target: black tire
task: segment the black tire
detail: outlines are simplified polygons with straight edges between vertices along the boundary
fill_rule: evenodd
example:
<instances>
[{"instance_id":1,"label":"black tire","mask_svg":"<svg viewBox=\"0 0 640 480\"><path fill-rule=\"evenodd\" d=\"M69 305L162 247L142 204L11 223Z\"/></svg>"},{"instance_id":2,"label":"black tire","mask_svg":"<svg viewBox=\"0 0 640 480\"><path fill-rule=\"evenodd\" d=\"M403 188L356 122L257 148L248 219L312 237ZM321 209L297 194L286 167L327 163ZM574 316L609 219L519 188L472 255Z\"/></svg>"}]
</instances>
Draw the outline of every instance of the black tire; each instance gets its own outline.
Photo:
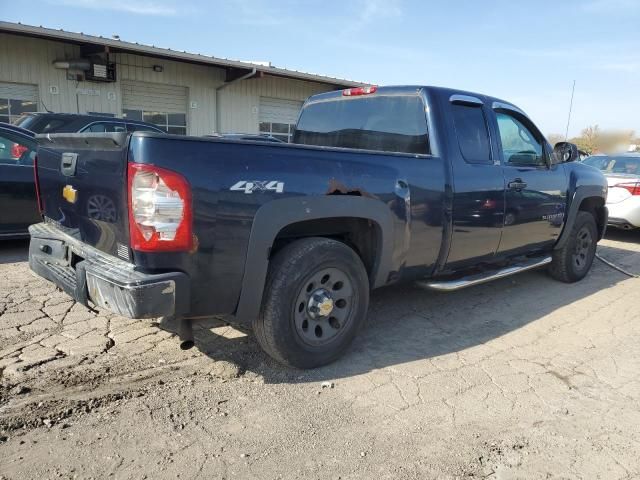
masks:
<instances>
[{"instance_id":1,"label":"black tire","mask_svg":"<svg viewBox=\"0 0 640 480\"><path fill-rule=\"evenodd\" d=\"M596 222L594 216L588 212L584 211L579 211L567 242L561 249L554 250L552 261L549 268L549 272L553 278L568 283L576 282L584 278L590 270L596 251L598 236Z\"/></svg>"},{"instance_id":2,"label":"black tire","mask_svg":"<svg viewBox=\"0 0 640 480\"><path fill-rule=\"evenodd\" d=\"M318 367L334 361L345 352L366 320L369 298L369 281L364 265L355 251L343 243L328 238L312 237L295 241L285 247L275 255L270 264L260 315L252 324L258 342L268 355L285 365L305 369ZM335 312L339 319L330 315ZM352 296L346 296L351 289Z\"/></svg>"}]
</instances>

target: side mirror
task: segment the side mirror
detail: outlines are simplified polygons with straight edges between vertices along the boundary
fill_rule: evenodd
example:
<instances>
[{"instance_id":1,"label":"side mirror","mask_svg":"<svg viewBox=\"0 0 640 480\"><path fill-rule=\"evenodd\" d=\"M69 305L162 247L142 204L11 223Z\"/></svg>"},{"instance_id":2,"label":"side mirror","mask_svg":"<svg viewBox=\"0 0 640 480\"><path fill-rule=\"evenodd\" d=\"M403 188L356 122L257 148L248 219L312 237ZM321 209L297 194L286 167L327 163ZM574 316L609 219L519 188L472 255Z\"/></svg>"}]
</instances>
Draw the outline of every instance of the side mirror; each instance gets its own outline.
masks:
<instances>
[{"instance_id":1,"label":"side mirror","mask_svg":"<svg viewBox=\"0 0 640 480\"><path fill-rule=\"evenodd\" d=\"M576 145L568 142L559 142L555 144L553 151L554 163L562 163L571 162L575 161L579 159L579 154L578 149Z\"/></svg>"}]
</instances>

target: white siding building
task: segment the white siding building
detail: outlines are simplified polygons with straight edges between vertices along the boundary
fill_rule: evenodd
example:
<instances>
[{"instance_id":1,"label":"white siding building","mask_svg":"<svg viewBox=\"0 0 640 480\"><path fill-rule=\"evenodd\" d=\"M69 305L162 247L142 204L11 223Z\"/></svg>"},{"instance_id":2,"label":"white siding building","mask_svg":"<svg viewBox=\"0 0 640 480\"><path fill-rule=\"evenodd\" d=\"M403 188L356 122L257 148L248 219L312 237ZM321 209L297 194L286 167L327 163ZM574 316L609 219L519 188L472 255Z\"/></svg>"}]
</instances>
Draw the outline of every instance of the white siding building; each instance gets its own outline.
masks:
<instances>
[{"instance_id":1,"label":"white siding building","mask_svg":"<svg viewBox=\"0 0 640 480\"><path fill-rule=\"evenodd\" d=\"M12 121L25 111L46 111L70 113L97 113L148 121L161 126L171 133L186 133L192 135L219 133L269 133L287 140L302 103L308 96L318 93L363 84L356 82L272 67L268 65L236 61L171 50L82 34L0 21L0 121Z\"/></svg>"}]
</instances>

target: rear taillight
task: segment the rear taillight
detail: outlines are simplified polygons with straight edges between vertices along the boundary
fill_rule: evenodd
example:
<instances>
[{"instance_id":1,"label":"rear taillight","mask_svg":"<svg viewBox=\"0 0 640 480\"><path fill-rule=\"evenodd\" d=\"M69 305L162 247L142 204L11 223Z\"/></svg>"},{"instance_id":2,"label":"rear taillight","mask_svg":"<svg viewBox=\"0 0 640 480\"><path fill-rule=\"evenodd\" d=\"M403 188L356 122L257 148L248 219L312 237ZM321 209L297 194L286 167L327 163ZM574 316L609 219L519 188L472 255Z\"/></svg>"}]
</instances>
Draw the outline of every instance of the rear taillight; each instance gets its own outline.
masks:
<instances>
[{"instance_id":1,"label":"rear taillight","mask_svg":"<svg viewBox=\"0 0 640 480\"><path fill-rule=\"evenodd\" d=\"M616 184L615 187L619 188L623 188L630 192L631 194L632 195L637 196L635 195L640 195L640 183L636 182L632 182L634 183L624 183Z\"/></svg>"},{"instance_id":2,"label":"rear taillight","mask_svg":"<svg viewBox=\"0 0 640 480\"><path fill-rule=\"evenodd\" d=\"M19 160L22 156L28 149L28 147L21 145L17 143L14 143L11 148L11 155L12 159L14 159Z\"/></svg>"},{"instance_id":3,"label":"rear taillight","mask_svg":"<svg viewBox=\"0 0 640 480\"><path fill-rule=\"evenodd\" d=\"M36 154L33 162L34 170L34 177L36 197L38 208L41 215L44 211L43 203L41 198L40 191L38 171L37 166L38 162L38 158Z\"/></svg>"},{"instance_id":4,"label":"rear taillight","mask_svg":"<svg viewBox=\"0 0 640 480\"><path fill-rule=\"evenodd\" d=\"M192 206L190 185L183 176L175 172L151 165L132 163L128 163L129 204L129 224L131 247L135 250L148 252L159 251L190 251L193 245L192 224Z\"/></svg>"},{"instance_id":5,"label":"rear taillight","mask_svg":"<svg viewBox=\"0 0 640 480\"><path fill-rule=\"evenodd\" d=\"M368 87L358 87L346 89L342 91L342 96L355 96L372 94L377 91L377 86L370 86Z\"/></svg>"}]
</instances>

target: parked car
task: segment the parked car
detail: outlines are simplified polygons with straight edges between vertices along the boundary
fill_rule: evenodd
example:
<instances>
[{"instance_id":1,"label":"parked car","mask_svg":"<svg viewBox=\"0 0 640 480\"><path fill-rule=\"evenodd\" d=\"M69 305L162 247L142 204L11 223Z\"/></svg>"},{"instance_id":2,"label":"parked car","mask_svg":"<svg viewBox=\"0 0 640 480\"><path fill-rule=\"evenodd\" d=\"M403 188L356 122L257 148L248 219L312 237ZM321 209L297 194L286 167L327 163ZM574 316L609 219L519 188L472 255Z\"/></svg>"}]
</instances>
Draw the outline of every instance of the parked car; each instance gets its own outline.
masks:
<instances>
[{"instance_id":1,"label":"parked car","mask_svg":"<svg viewBox=\"0 0 640 480\"><path fill-rule=\"evenodd\" d=\"M583 161L584 164L592 166L602 171L607 179L609 187L606 205L609 211L609 225L627 230L640 228L640 153L628 153L614 156L598 155L589 157Z\"/></svg>"},{"instance_id":2,"label":"parked car","mask_svg":"<svg viewBox=\"0 0 640 480\"><path fill-rule=\"evenodd\" d=\"M36 197L33 162L37 147L34 133L19 127L4 123L0 123L0 239L28 237L27 227L42 220L37 206Z\"/></svg>"},{"instance_id":3,"label":"parked car","mask_svg":"<svg viewBox=\"0 0 640 480\"><path fill-rule=\"evenodd\" d=\"M362 87L312 96L303 105L292 144L171 136L152 133L40 136L37 169L45 222L32 226L29 259L31 270L55 283L83 305L89 302L131 318L178 316L183 348L193 346L191 319L219 314L233 314L236 322L252 325L258 342L270 356L288 365L309 369L333 361L345 352L366 319L370 290L397 282L415 282L431 290L452 291L545 265L553 277L566 283L580 280L588 273L608 219L605 201L607 182L601 172L578 162L577 146L560 142L553 150L535 124L514 104L484 95L435 87ZM96 192L96 176L102 188L109 187L115 213L111 219L92 219L82 201Z\"/></svg>"},{"instance_id":4,"label":"parked car","mask_svg":"<svg viewBox=\"0 0 640 480\"><path fill-rule=\"evenodd\" d=\"M146 131L164 133L162 129L152 124L102 116L73 114L49 113L27 113L20 117L14 125L0 124L0 182L3 213L0 219L0 238L16 238L28 236L27 226L42 220L37 207L33 170L33 158L36 148L35 133L86 132L123 132ZM106 197L93 197L94 207L93 212L97 215L109 213L110 205ZM100 183L96 177L96 184ZM17 153L22 153L17 158Z\"/></svg>"},{"instance_id":5,"label":"parked car","mask_svg":"<svg viewBox=\"0 0 640 480\"><path fill-rule=\"evenodd\" d=\"M148 131L166 133L160 127L146 122L96 115L38 112L36 113L24 113L15 123L15 125L27 129L36 133L63 133L86 132L94 133Z\"/></svg>"}]
</instances>

